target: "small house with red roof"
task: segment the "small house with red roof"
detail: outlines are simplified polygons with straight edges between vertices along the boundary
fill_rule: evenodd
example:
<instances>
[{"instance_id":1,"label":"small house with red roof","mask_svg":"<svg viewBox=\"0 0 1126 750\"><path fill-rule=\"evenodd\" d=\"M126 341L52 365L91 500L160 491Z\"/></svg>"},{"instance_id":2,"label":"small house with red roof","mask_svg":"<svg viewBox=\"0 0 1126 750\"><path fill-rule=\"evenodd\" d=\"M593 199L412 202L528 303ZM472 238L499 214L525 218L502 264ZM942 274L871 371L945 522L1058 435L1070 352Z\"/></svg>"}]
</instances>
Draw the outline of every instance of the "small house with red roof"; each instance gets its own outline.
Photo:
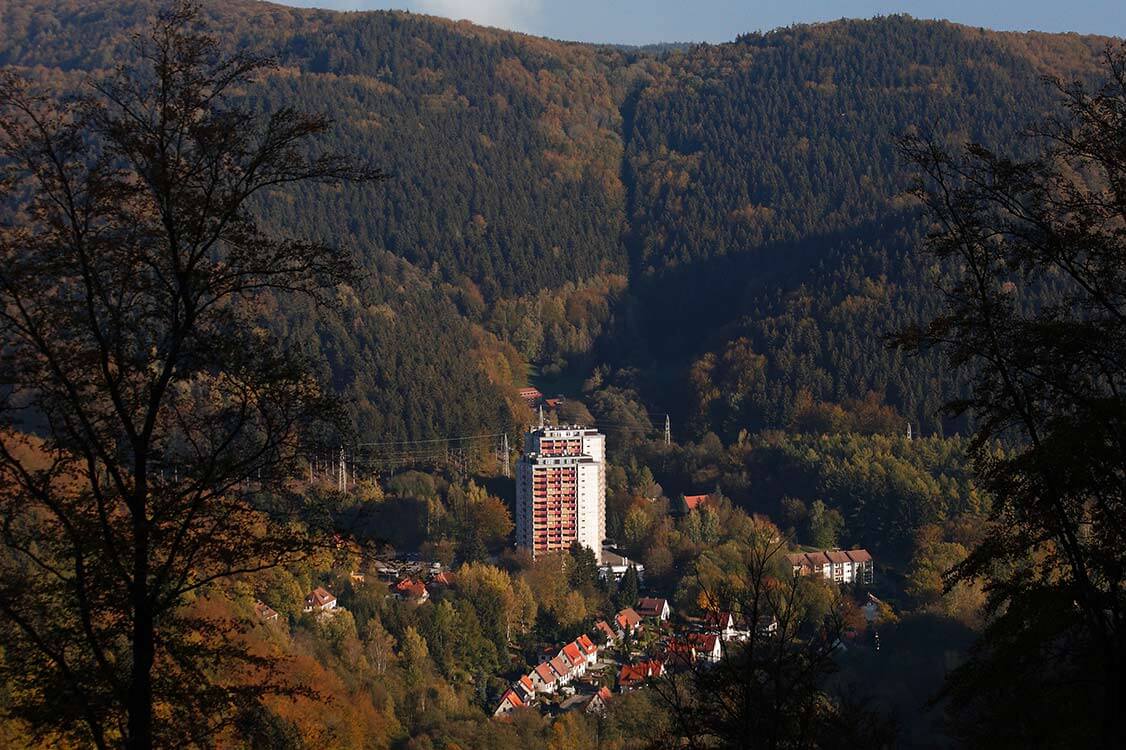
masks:
<instances>
[{"instance_id":1,"label":"small house with red roof","mask_svg":"<svg viewBox=\"0 0 1126 750\"><path fill-rule=\"evenodd\" d=\"M518 395L530 408L536 406L543 398L543 394L537 389L533 387L526 387L518 389Z\"/></svg>"},{"instance_id":2,"label":"small house with red roof","mask_svg":"<svg viewBox=\"0 0 1126 750\"><path fill-rule=\"evenodd\" d=\"M682 513L686 514L694 510L702 510L712 504L711 495L707 494L697 494L693 495L681 495L682 505Z\"/></svg>"},{"instance_id":3,"label":"small house with red roof","mask_svg":"<svg viewBox=\"0 0 1126 750\"><path fill-rule=\"evenodd\" d=\"M432 577L429 582L431 587L446 588L452 587L454 578L454 574L447 571L443 571Z\"/></svg>"},{"instance_id":4,"label":"small house with red roof","mask_svg":"<svg viewBox=\"0 0 1126 750\"><path fill-rule=\"evenodd\" d=\"M568 671L572 678L580 677L586 672L587 662L585 657L575 641L564 646L559 655L568 663Z\"/></svg>"},{"instance_id":5,"label":"small house with red roof","mask_svg":"<svg viewBox=\"0 0 1126 750\"><path fill-rule=\"evenodd\" d=\"M557 685L566 685L573 679L574 675L569 660L561 653L547 663L557 676Z\"/></svg>"},{"instance_id":6,"label":"small house with red roof","mask_svg":"<svg viewBox=\"0 0 1126 750\"><path fill-rule=\"evenodd\" d=\"M723 657L722 642L718 634L710 633L691 633L686 638L693 648L698 659L710 664L718 663Z\"/></svg>"},{"instance_id":7,"label":"small house with red roof","mask_svg":"<svg viewBox=\"0 0 1126 750\"><path fill-rule=\"evenodd\" d=\"M535 668L529 675L533 683L536 692L550 694L555 692L558 686L558 676L553 670L548 662L543 662L535 667Z\"/></svg>"},{"instance_id":8,"label":"small house with red roof","mask_svg":"<svg viewBox=\"0 0 1126 750\"><path fill-rule=\"evenodd\" d=\"M274 622L278 620L279 616L278 612L273 609L263 602L257 599L254 606L254 610L257 617L264 622Z\"/></svg>"},{"instance_id":9,"label":"small house with red roof","mask_svg":"<svg viewBox=\"0 0 1126 750\"><path fill-rule=\"evenodd\" d=\"M526 703L534 697L536 692L531 675L523 675L518 681L513 684L512 689L516 691L521 698Z\"/></svg>"},{"instance_id":10,"label":"small house with red roof","mask_svg":"<svg viewBox=\"0 0 1126 750\"><path fill-rule=\"evenodd\" d=\"M665 651L665 662L669 668L690 668L695 664L697 657L697 653L695 648L691 643L680 640L674 640L667 644Z\"/></svg>"},{"instance_id":11,"label":"small house with red roof","mask_svg":"<svg viewBox=\"0 0 1126 750\"><path fill-rule=\"evenodd\" d=\"M641 618L638 612L632 608L625 608L618 613L615 617L615 623L620 634L630 633L639 628L641 624Z\"/></svg>"},{"instance_id":12,"label":"small house with red roof","mask_svg":"<svg viewBox=\"0 0 1126 750\"><path fill-rule=\"evenodd\" d=\"M664 674L664 662L654 659L632 664L621 665L618 675L618 688L620 692L627 692L642 686L649 679L660 677Z\"/></svg>"},{"instance_id":13,"label":"small house with red roof","mask_svg":"<svg viewBox=\"0 0 1126 750\"><path fill-rule=\"evenodd\" d=\"M648 618L655 619L662 622L668 620L671 615L671 609L666 599L660 598L641 598L635 608L638 615L644 618Z\"/></svg>"},{"instance_id":14,"label":"small house with red roof","mask_svg":"<svg viewBox=\"0 0 1126 750\"><path fill-rule=\"evenodd\" d=\"M750 638L750 631L746 626L743 617L737 618L732 612L709 611L705 618L705 627L707 632L717 634L722 641L744 641Z\"/></svg>"},{"instance_id":15,"label":"small house with red roof","mask_svg":"<svg viewBox=\"0 0 1126 750\"><path fill-rule=\"evenodd\" d=\"M597 662L598 648L587 634L582 634L575 642L584 656L588 666L592 666Z\"/></svg>"},{"instance_id":16,"label":"small house with red roof","mask_svg":"<svg viewBox=\"0 0 1126 750\"><path fill-rule=\"evenodd\" d=\"M335 596L322 587L316 587L313 591L306 595L303 610L304 612L323 611L328 611L334 609L337 604L337 600Z\"/></svg>"},{"instance_id":17,"label":"small house with red roof","mask_svg":"<svg viewBox=\"0 0 1126 750\"><path fill-rule=\"evenodd\" d=\"M409 578L404 578L395 585L394 590L396 594L400 599L418 604L421 604L429 599L429 593L425 585L421 580L416 580Z\"/></svg>"},{"instance_id":18,"label":"small house with red roof","mask_svg":"<svg viewBox=\"0 0 1126 750\"><path fill-rule=\"evenodd\" d=\"M592 696L584 711L588 713L600 716L605 715L606 709L611 697L611 693L608 687L603 686Z\"/></svg>"},{"instance_id":19,"label":"small house with red roof","mask_svg":"<svg viewBox=\"0 0 1126 750\"><path fill-rule=\"evenodd\" d=\"M494 717L503 716L518 708L522 708L527 705L513 689L509 689L504 694L497 708L494 713Z\"/></svg>"},{"instance_id":20,"label":"small house with red roof","mask_svg":"<svg viewBox=\"0 0 1126 750\"><path fill-rule=\"evenodd\" d=\"M618 640L621 636L620 632L611 627L605 620L600 620L595 623L595 628L606 637L608 643L612 643Z\"/></svg>"}]
</instances>

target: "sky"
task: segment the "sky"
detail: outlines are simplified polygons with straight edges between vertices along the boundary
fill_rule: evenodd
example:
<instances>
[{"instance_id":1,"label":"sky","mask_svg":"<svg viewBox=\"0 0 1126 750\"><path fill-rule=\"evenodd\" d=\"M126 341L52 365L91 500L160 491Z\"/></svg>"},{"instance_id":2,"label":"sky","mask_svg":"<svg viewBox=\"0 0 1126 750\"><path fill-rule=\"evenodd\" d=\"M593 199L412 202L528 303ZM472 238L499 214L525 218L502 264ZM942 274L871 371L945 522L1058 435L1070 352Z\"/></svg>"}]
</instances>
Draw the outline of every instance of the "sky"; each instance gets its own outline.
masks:
<instances>
[{"instance_id":1,"label":"sky","mask_svg":"<svg viewBox=\"0 0 1126 750\"><path fill-rule=\"evenodd\" d=\"M642 44L661 42L728 42L740 33L766 30L797 23L904 13L920 18L943 18L965 24L1003 30L1033 30L1126 36L1126 0L915 0L893 3L870 0L276 0L289 5L351 10L396 8L472 21L481 24L573 41Z\"/></svg>"}]
</instances>

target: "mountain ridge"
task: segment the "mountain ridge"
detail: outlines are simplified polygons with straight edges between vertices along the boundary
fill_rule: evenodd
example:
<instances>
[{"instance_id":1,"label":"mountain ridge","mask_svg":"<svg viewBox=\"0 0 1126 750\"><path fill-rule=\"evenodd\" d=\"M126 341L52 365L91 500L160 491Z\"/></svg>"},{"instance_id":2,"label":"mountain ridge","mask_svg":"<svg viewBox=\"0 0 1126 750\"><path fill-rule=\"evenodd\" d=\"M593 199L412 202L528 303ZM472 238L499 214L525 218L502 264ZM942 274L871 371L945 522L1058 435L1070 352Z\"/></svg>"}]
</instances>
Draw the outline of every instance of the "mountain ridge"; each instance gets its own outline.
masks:
<instances>
[{"instance_id":1,"label":"mountain ridge","mask_svg":"<svg viewBox=\"0 0 1126 750\"><path fill-rule=\"evenodd\" d=\"M908 323L934 308L928 267L911 256L924 234L912 205L901 198L911 176L894 154L894 136L915 129L935 129L991 144L1005 144L1053 101L1040 75L1089 78L1109 37L1003 32L899 16L798 25L663 54L554 40L402 11L335 12L238 1L203 5L223 46L271 53L280 64L244 94L260 110L284 104L328 112L336 120L327 145L365 156L397 175L383 186L334 190L311 188L272 196L258 207L267 224L327 238L355 249L369 274L380 279L393 257L417 271L376 283L347 303L347 322L280 307L275 325L323 352L326 377L357 402L360 434L415 439L519 422L527 417L513 392L526 378L513 354L542 372L590 376L638 403L663 405L696 434L792 425L804 400L832 406L873 394L928 431L961 428L936 417L939 403L959 385L936 359L900 360L880 343L889 325ZM160 7L156 2L96 3L20 0L0 9L0 64L18 65L49 86L69 84L127 58L127 37ZM757 357L765 357L761 374L739 375ZM719 379L717 397L700 380ZM414 341L409 357L398 344Z\"/></svg>"}]
</instances>

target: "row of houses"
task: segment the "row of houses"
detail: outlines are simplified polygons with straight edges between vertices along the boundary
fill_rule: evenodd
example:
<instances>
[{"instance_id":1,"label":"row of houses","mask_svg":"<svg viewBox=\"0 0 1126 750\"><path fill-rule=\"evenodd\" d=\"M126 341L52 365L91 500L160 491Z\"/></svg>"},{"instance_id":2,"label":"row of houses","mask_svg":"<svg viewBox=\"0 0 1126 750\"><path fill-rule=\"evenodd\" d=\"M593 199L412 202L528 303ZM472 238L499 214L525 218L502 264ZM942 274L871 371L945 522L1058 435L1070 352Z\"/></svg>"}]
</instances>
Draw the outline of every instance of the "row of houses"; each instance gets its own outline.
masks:
<instances>
[{"instance_id":1,"label":"row of houses","mask_svg":"<svg viewBox=\"0 0 1126 750\"><path fill-rule=\"evenodd\" d=\"M864 549L847 550L834 549L797 553L786 555L795 576L820 576L838 583L853 583L872 584L874 577L874 564L872 556Z\"/></svg>"},{"instance_id":2,"label":"row of houses","mask_svg":"<svg viewBox=\"0 0 1126 750\"><path fill-rule=\"evenodd\" d=\"M597 661L599 649L589 636L584 634L561 648L555 656L544 660L531 671L512 684L502 697L494 716L501 716L515 709L527 706L540 694L550 695L584 675Z\"/></svg>"}]
</instances>

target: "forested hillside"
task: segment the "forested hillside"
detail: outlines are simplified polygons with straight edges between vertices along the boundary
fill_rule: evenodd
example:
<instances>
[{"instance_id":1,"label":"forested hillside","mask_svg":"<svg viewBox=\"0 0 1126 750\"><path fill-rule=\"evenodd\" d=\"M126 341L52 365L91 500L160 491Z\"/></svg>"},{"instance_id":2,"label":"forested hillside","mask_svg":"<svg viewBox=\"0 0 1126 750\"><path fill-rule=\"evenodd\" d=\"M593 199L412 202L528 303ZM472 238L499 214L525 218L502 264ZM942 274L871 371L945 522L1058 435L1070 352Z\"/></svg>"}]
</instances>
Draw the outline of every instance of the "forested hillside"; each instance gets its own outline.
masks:
<instances>
[{"instance_id":1,"label":"forested hillside","mask_svg":"<svg viewBox=\"0 0 1126 750\"><path fill-rule=\"evenodd\" d=\"M1082 76L1091 68L1105 40L1067 36L999 34L900 17L805 26L741 37L733 43L648 51L566 44L400 12L336 13L236 2L204 4L227 46L275 56L279 67L243 93L257 107L326 111L335 119L331 147L368 159L394 175L387 183L339 190L311 186L273 195L259 207L269 224L349 246L369 273L364 286L342 292L340 311L313 310L283 299L266 320L290 341L320 353L327 377L354 400L356 427L365 438L414 439L513 425L525 416L513 391L532 372L571 375L562 382L587 382L587 398L599 420L619 419L623 399L637 411L671 411L681 434L722 434L773 426L816 432L881 431L910 420L929 433L963 426L941 423L936 408L959 385L935 357L905 360L884 347L886 332L933 313L939 301L930 284L941 271L911 256L925 230L904 193L910 177L895 153L895 136L914 131L949 133L953 139L1003 143L1053 100L1039 75ZM0 64L15 66L50 86L69 87L130 55L129 34L143 26L158 4L16 0L0 7Z\"/></svg>"}]
</instances>

